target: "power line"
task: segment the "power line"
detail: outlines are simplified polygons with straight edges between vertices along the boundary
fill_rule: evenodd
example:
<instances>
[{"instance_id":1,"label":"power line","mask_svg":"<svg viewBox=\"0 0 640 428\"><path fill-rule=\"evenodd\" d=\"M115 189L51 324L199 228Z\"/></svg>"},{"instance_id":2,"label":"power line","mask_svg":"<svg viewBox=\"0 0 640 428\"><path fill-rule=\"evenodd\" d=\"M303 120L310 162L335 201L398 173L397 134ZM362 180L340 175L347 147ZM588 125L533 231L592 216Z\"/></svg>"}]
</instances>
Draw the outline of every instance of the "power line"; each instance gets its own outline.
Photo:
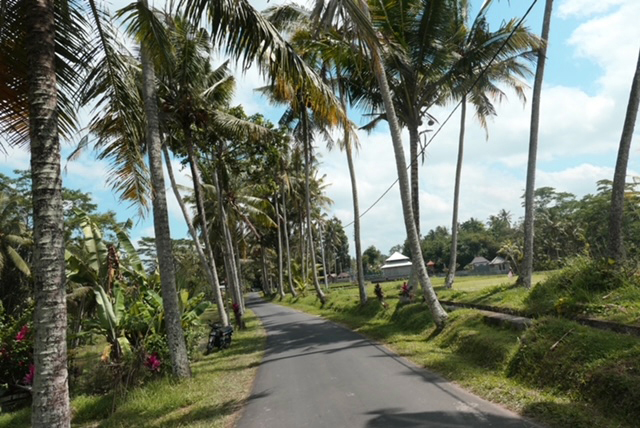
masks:
<instances>
[{"instance_id":1,"label":"power line","mask_svg":"<svg viewBox=\"0 0 640 428\"><path fill-rule=\"evenodd\" d=\"M533 0L531 4L525 13L520 19L491 59L480 73L466 92L447 117L438 128L434 134L430 138L417 155L415 159L412 159L407 168L409 170L435 138L450 119L462 103L462 102L488 70L488 69L515 33L520 27L535 5L538 0ZM398 177L373 203L358 217L361 218L370 211L373 207L379 203L382 198L398 183L399 179ZM348 227L354 224L355 220L346 225L343 227Z\"/></svg>"}]
</instances>

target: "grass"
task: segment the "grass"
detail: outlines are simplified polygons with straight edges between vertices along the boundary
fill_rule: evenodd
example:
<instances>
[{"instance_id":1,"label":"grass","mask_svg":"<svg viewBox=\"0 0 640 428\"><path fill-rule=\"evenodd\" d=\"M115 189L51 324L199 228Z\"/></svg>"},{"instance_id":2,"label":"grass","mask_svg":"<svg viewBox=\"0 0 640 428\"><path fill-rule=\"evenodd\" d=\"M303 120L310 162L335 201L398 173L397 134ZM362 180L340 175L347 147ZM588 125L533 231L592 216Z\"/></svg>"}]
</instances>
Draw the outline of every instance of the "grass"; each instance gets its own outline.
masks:
<instances>
[{"instance_id":1,"label":"grass","mask_svg":"<svg viewBox=\"0 0 640 428\"><path fill-rule=\"evenodd\" d=\"M115 399L116 409L112 412L114 398L112 393L103 395L79 395L72 399L73 418L72 427L102 427L106 428L127 427L230 427L234 422L239 410L250 393L257 368L262 358L266 337L263 329L254 314L248 310L246 318L247 329L243 331L235 331L231 348L198 358L192 364L193 378L179 382L169 378L164 378L152 381ZM0 427L15 428L30 426L30 409L26 408L12 413L0 414Z\"/></svg>"},{"instance_id":2,"label":"grass","mask_svg":"<svg viewBox=\"0 0 640 428\"><path fill-rule=\"evenodd\" d=\"M450 319L444 330L437 335L425 304L418 303L399 304L398 295L402 281L382 284L390 308L386 309L373 297L364 307L359 305L357 289L332 290L328 295L328 301L322 308L316 297L310 294L294 299L289 296L275 302L329 318L383 343L396 352L422 366L429 368L481 396L553 427L635 427L639 419L640 385L640 342L637 338L590 329L565 319L541 318L525 333L506 328L486 325L480 313L473 310L459 310L450 313ZM468 277L456 282L456 294L465 299L464 289L475 300L487 304L508 304L518 308L527 299L527 295L502 279L482 277L484 288ZM373 296L373 286L368 286L368 295Z\"/></svg>"}]
</instances>

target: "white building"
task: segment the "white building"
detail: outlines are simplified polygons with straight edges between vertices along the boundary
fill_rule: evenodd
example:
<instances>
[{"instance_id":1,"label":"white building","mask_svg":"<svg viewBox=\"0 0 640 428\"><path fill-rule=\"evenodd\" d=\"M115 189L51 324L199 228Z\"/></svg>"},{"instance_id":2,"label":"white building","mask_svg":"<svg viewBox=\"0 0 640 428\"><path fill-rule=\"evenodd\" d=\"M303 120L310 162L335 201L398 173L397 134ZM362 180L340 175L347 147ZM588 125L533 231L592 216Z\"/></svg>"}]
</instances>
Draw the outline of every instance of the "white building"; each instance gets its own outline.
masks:
<instances>
[{"instance_id":1,"label":"white building","mask_svg":"<svg viewBox=\"0 0 640 428\"><path fill-rule=\"evenodd\" d=\"M385 264L381 267L383 276L385 279L390 280L402 278L408 278L411 274L412 264L409 258L405 256L398 252L396 252L389 257L389 258L385 260Z\"/></svg>"}]
</instances>

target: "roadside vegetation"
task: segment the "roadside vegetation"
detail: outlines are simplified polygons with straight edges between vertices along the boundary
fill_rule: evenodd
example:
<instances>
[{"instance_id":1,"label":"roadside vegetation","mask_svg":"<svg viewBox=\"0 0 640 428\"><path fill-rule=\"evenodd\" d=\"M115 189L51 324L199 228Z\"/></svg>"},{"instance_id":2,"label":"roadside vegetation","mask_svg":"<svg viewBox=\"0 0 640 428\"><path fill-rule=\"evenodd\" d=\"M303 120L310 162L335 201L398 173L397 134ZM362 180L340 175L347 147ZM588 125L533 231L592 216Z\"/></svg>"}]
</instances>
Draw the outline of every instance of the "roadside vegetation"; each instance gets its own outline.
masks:
<instances>
[{"instance_id":1,"label":"roadside vegetation","mask_svg":"<svg viewBox=\"0 0 640 428\"><path fill-rule=\"evenodd\" d=\"M179 382L169 377L156 376L149 378L145 384L125 389L98 392L110 380L104 378L104 370L100 369L101 348L97 346L83 348L82 355L78 356L79 364L85 365L82 377L75 382L84 384L82 390L87 391L93 389L93 394L85 392L72 396L71 405L73 414L72 427L228 427L232 426L244 402L249 396L258 366L263 354L266 335L254 314L248 310L245 320L247 329L234 332L232 347L203 356L204 342L201 343L192 360L193 377L188 380ZM15 412L0 414L0 427L18 428L31 426L29 407ZM207 311L204 316L207 320L214 311Z\"/></svg>"},{"instance_id":2,"label":"roadside vegetation","mask_svg":"<svg viewBox=\"0 0 640 428\"><path fill-rule=\"evenodd\" d=\"M523 332L509 326L488 325L478 310L462 309L450 312L450 323L439 333L419 297L414 295L414 303L401 303L402 281L381 283L387 308L374 298L362 306L358 304L357 288L334 288L327 296L328 302L323 306L312 296L288 297L274 302L326 317L380 342L419 365L432 370L485 398L553 427L634 427L640 416L640 378L640 338L582 326L569 318L578 315L638 324L640 314L634 294L640 290L633 277L618 281L598 282L604 278L620 278L612 267L579 259L558 272L534 274L534 283L538 282L531 291L515 286L512 279L504 277L466 277L456 279L456 290L445 290L442 278L434 278L434 287L440 299L532 311L537 317L530 328ZM368 292L375 296L373 285L368 285ZM575 296L570 306L566 296ZM607 309L611 304L616 305L617 310Z\"/></svg>"}]
</instances>

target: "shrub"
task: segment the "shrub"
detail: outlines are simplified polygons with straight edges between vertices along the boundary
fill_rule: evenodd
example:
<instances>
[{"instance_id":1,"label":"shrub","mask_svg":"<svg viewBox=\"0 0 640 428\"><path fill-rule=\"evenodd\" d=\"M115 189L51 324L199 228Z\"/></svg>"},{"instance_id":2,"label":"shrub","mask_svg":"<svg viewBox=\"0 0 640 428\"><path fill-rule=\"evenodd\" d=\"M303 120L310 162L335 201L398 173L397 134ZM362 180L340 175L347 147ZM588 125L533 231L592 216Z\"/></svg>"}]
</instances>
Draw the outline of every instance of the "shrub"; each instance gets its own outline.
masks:
<instances>
[{"instance_id":1,"label":"shrub","mask_svg":"<svg viewBox=\"0 0 640 428\"><path fill-rule=\"evenodd\" d=\"M16 389L20 385L31 385L34 373L33 362L33 341L32 320L33 308L29 308L20 316L16 318L8 318L5 322L0 325L0 387L11 391Z\"/></svg>"}]
</instances>

